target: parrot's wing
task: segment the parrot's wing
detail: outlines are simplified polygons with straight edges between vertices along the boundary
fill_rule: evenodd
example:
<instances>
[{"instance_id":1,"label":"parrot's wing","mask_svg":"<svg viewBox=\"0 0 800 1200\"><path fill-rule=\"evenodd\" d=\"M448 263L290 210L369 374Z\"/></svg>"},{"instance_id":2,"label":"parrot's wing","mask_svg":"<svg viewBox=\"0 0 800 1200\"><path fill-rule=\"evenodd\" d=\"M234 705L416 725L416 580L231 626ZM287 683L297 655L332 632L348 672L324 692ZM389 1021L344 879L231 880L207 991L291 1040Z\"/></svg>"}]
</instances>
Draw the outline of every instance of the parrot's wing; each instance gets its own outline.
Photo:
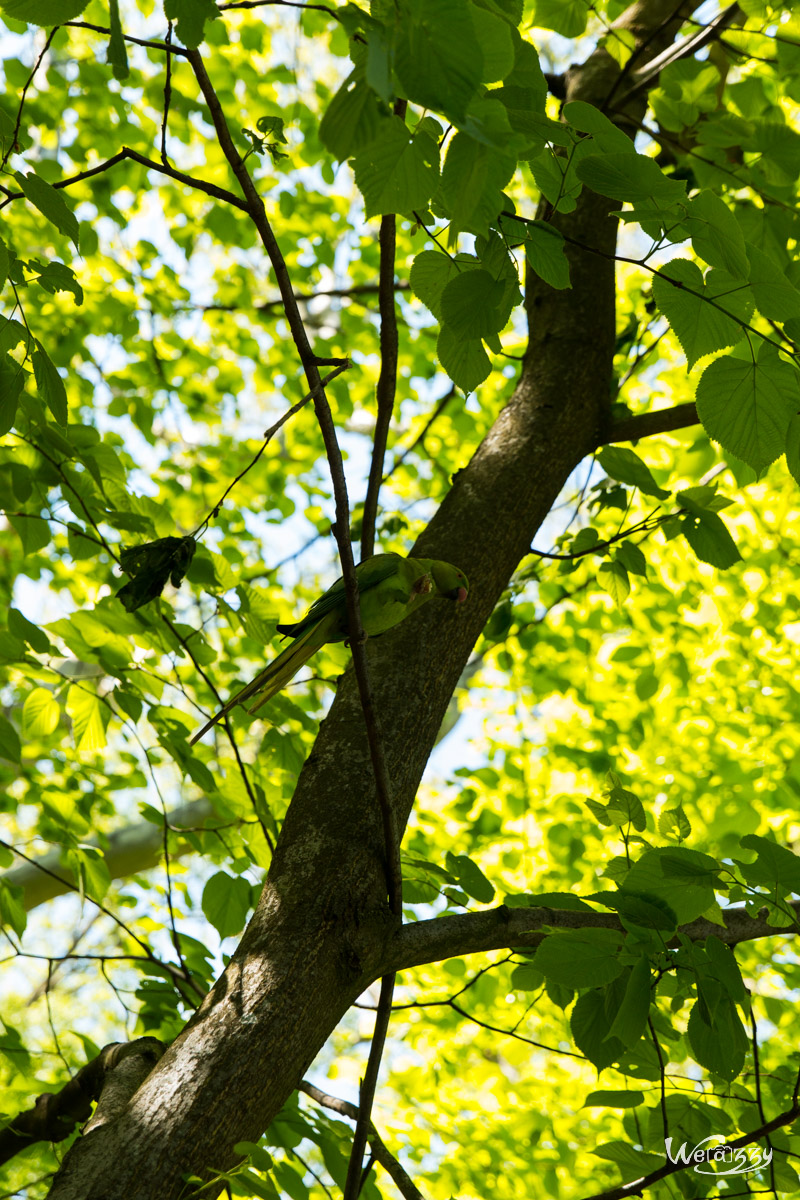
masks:
<instances>
[{"instance_id":1,"label":"parrot's wing","mask_svg":"<svg viewBox=\"0 0 800 1200\"><path fill-rule=\"evenodd\" d=\"M356 567L356 572L360 595L396 575L403 560L401 556L395 554L375 555ZM335 610L343 613L345 609L345 588L344 579L340 578L320 597L311 606L303 618L292 627L292 636L299 636L311 625Z\"/></svg>"}]
</instances>

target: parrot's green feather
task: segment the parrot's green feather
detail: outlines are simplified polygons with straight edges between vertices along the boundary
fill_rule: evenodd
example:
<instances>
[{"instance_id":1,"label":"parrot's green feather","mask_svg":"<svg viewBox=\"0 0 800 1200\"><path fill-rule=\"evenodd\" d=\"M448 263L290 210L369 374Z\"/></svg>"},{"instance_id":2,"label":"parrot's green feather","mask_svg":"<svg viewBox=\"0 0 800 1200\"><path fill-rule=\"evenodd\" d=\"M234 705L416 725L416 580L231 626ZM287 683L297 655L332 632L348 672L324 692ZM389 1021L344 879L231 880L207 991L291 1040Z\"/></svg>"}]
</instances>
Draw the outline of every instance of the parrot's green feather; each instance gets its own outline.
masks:
<instances>
[{"instance_id":1,"label":"parrot's green feather","mask_svg":"<svg viewBox=\"0 0 800 1200\"><path fill-rule=\"evenodd\" d=\"M467 579L458 568L439 560L405 558L396 554L376 555L356 567L362 625L367 636L378 636L392 628L433 596L438 595L460 602L467 598ZM254 712L282 689L317 650L325 644L346 640L349 628L344 580L339 579L313 603L304 617L295 624L277 626L277 631L295 640L248 684L233 696L220 711L191 738L192 745L235 706L257 696L249 711Z\"/></svg>"},{"instance_id":2,"label":"parrot's green feather","mask_svg":"<svg viewBox=\"0 0 800 1200\"><path fill-rule=\"evenodd\" d=\"M278 625L278 631L294 637L298 636L310 625L334 610L341 614L346 611L346 596L344 579L340 578L320 597L313 603L304 617L294 625ZM405 561L400 556L392 554L375 556L358 566L356 571L360 597L368 590L397 575L398 571L398 560Z\"/></svg>"}]
</instances>

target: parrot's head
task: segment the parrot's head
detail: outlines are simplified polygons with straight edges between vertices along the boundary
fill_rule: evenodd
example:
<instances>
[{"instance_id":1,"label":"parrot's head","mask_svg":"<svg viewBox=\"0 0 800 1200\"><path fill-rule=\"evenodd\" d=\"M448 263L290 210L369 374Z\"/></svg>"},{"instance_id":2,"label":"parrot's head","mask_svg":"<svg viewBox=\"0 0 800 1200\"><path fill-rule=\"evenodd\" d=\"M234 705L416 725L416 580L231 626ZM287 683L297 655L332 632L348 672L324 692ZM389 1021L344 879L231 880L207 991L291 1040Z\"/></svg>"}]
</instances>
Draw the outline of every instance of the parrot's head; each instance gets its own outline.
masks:
<instances>
[{"instance_id":1,"label":"parrot's head","mask_svg":"<svg viewBox=\"0 0 800 1200\"><path fill-rule=\"evenodd\" d=\"M431 568L431 572L436 592L440 595L453 600L458 603L463 603L467 598L469 586L468 581L464 573L453 565L442 561L434 561Z\"/></svg>"}]
</instances>

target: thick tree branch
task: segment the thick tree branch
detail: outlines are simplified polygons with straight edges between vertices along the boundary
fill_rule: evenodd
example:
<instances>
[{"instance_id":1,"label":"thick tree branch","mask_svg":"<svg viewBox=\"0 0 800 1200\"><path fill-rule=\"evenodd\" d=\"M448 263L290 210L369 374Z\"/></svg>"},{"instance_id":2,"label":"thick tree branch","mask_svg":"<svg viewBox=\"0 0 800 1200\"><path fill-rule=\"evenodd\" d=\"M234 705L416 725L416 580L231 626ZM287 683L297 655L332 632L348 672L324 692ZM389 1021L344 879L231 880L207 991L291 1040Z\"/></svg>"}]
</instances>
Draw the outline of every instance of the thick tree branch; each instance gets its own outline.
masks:
<instances>
[{"instance_id":1,"label":"thick tree branch","mask_svg":"<svg viewBox=\"0 0 800 1200\"><path fill-rule=\"evenodd\" d=\"M60 1142L71 1134L76 1125L90 1117L93 1101L98 1100L98 1107L86 1131L110 1116L117 1102L124 1096L126 1102L164 1052L164 1045L154 1037L143 1037L129 1043L110 1043L103 1048L98 1055L83 1067L56 1093L41 1093L31 1109L16 1116L0 1132L0 1164L5 1163L26 1148L39 1142Z\"/></svg>"},{"instance_id":2,"label":"thick tree branch","mask_svg":"<svg viewBox=\"0 0 800 1200\"><path fill-rule=\"evenodd\" d=\"M743 13L736 2L716 16L705 26L677 41L648 62L645 66L631 72L630 77L630 86L620 98L619 103L622 107L639 93L655 84L661 71L670 64L695 55L698 51L717 39L724 30L743 19Z\"/></svg>"},{"instance_id":3,"label":"thick tree branch","mask_svg":"<svg viewBox=\"0 0 800 1200\"><path fill-rule=\"evenodd\" d=\"M558 929L604 928L624 931L624 926L617 915L609 913L541 908L511 908L501 906L490 910L446 916L404 925L397 933L388 951L385 968L398 971L467 954L525 946L536 947L550 931ZM794 937L798 931L794 928L773 926L764 918L751 917L742 907L724 910L725 927L701 918L681 927L680 932L694 941L701 941L712 935L731 946L744 942L772 936ZM789 907L800 918L800 901L793 901Z\"/></svg>"},{"instance_id":4,"label":"thick tree branch","mask_svg":"<svg viewBox=\"0 0 800 1200\"><path fill-rule=\"evenodd\" d=\"M598 446L636 440L642 438L686 428L700 423L695 402L688 402L679 405L651 412L635 414L616 422L601 434Z\"/></svg>"}]
</instances>

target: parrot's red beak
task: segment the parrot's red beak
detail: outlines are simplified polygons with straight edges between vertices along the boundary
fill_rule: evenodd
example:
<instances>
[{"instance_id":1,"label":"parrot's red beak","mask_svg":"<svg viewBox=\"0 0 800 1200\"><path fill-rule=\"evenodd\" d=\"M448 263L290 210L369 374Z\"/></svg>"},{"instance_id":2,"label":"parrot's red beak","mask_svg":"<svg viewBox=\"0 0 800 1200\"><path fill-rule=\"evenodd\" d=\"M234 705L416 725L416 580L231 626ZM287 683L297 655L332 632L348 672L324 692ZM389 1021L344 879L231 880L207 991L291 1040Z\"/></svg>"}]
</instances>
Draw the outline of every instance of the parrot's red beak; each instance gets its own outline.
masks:
<instances>
[{"instance_id":1,"label":"parrot's red beak","mask_svg":"<svg viewBox=\"0 0 800 1200\"><path fill-rule=\"evenodd\" d=\"M464 586L460 586L457 591L456 600L458 604L465 602L467 598L467 590Z\"/></svg>"}]
</instances>

